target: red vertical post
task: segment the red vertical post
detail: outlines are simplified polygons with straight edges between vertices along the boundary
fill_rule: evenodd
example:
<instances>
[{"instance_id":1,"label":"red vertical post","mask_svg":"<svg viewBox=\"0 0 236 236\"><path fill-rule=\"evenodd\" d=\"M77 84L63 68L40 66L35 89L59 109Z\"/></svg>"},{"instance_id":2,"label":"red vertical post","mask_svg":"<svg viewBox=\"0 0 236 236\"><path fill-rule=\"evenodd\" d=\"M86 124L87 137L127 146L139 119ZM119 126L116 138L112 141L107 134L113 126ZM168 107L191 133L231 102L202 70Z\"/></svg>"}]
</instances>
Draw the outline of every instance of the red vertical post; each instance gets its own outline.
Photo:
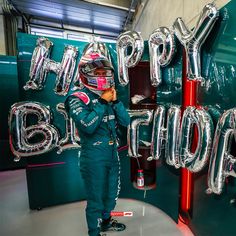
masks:
<instances>
[{"instance_id":1,"label":"red vertical post","mask_svg":"<svg viewBox=\"0 0 236 236\"><path fill-rule=\"evenodd\" d=\"M192 196L194 183L193 178L193 174L185 168L181 168L181 187L180 192L181 196L180 203L180 213L184 221L185 221L187 224L190 217L192 208ZM182 99L182 113L186 108L188 106L197 106L197 83L199 82L193 81L189 81L187 77L187 66L186 53L184 49L183 52L183 60L182 81L183 92ZM192 147L193 151L195 149L197 138L196 132L195 131Z\"/></svg>"}]
</instances>

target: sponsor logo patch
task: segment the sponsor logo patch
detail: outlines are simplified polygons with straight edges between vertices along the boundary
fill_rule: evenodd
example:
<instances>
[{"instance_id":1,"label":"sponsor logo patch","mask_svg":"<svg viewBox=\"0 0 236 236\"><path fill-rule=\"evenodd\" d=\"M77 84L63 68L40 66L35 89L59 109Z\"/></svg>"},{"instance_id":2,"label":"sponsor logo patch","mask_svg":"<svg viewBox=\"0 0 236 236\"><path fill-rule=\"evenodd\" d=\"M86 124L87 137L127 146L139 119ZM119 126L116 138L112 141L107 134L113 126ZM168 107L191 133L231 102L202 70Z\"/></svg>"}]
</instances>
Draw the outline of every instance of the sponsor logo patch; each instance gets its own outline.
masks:
<instances>
[{"instance_id":1,"label":"sponsor logo patch","mask_svg":"<svg viewBox=\"0 0 236 236\"><path fill-rule=\"evenodd\" d=\"M77 97L81 100L87 105L90 103L90 99L86 93L82 92L76 92L72 94Z\"/></svg>"},{"instance_id":2,"label":"sponsor logo patch","mask_svg":"<svg viewBox=\"0 0 236 236\"><path fill-rule=\"evenodd\" d=\"M129 217L133 216L133 212L125 212L121 211L123 212L114 211L113 212L112 211L110 215L112 216L121 217Z\"/></svg>"}]
</instances>

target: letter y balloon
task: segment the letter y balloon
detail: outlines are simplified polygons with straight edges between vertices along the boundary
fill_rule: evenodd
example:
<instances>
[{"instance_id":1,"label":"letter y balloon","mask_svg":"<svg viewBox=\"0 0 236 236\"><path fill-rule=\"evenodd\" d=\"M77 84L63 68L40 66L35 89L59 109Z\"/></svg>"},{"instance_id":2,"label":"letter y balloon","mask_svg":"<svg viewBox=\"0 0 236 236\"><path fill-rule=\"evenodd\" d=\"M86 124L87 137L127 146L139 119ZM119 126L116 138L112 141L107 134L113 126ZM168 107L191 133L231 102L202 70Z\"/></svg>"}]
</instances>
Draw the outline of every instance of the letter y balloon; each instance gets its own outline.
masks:
<instances>
[{"instance_id":1,"label":"letter y balloon","mask_svg":"<svg viewBox=\"0 0 236 236\"><path fill-rule=\"evenodd\" d=\"M197 23L192 32L186 26L182 19L183 18L177 18L173 25L175 34L185 49L187 58L187 71L189 80L202 80L201 73L200 51L202 45L206 39L219 16L219 12L214 4L210 3L205 6L202 11L200 15Z\"/></svg>"}]
</instances>

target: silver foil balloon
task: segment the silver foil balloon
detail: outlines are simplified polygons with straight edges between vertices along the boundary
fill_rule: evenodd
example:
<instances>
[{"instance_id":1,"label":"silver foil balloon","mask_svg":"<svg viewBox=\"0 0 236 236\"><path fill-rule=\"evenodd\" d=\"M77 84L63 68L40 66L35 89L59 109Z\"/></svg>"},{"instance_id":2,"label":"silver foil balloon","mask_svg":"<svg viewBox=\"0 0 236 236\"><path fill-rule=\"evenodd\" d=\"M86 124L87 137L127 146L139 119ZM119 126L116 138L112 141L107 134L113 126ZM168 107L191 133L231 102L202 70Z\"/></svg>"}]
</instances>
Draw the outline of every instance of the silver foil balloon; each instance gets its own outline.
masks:
<instances>
[{"instance_id":1,"label":"silver foil balloon","mask_svg":"<svg viewBox=\"0 0 236 236\"><path fill-rule=\"evenodd\" d=\"M106 43L98 42L94 41L96 42L92 42L86 45L83 51L83 55L87 54L96 53L97 53L102 56L107 58L110 62L111 60L111 59L109 51L105 44Z\"/></svg>"},{"instance_id":2,"label":"silver foil balloon","mask_svg":"<svg viewBox=\"0 0 236 236\"><path fill-rule=\"evenodd\" d=\"M150 36L148 41L149 45L150 65L150 74L151 84L156 87L157 86L161 83L161 66L163 67L168 65L171 61L173 57L175 50L175 42L174 35L168 28L164 27L157 28Z\"/></svg>"},{"instance_id":3,"label":"silver foil balloon","mask_svg":"<svg viewBox=\"0 0 236 236\"><path fill-rule=\"evenodd\" d=\"M57 152L59 154L63 151L65 150L74 149L80 148L80 140L77 129L76 130L75 124L72 119L68 117L68 115L66 111L63 103L59 103L56 107L57 111L63 115L66 123L65 124L65 137L64 137L59 141L58 148L59 148Z\"/></svg>"},{"instance_id":4,"label":"silver foil balloon","mask_svg":"<svg viewBox=\"0 0 236 236\"><path fill-rule=\"evenodd\" d=\"M74 76L72 85L71 90L74 91L82 87L83 85L80 79L79 66L77 66L76 71Z\"/></svg>"},{"instance_id":5,"label":"silver foil balloon","mask_svg":"<svg viewBox=\"0 0 236 236\"><path fill-rule=\"evenodd\" d=\"M134 31L128 31L119 35L116 46L117 50L118 74L119 83L123 86L127 85L129 83L128 68L136 66L141 59L143 53L144 47L144 42L140 34ZM128 54L128 48L131 47L132 49L130 54Z\"/></svg>"},{"instance_id":6,"label":"silver foil balloon","mask_svg":"<svg viewBox=\"0 0 236 236\"><path fill-rule=\"evenodd\" d=\"M46 78L49 72L52 72L56 74L59 74L61 70L61 64L58 62L52 60L48 58L46 59L45 59L42 69L41 74L40 76L42 77L42 81L45 81L44 84L46 81Z\"/></svg>"},{"instance_id":7,"label":"silver foil balloon","mask_svg":"<svg viewBox=\"0 0 236 236\"><path fill-rule=\"evenodd\" d=\"M213 137L213 133L214 129L212 120L210 116L204 109L191 107L187 107L183 114L180 135L180 142L179 140L180 147L179 151L181 167L185 167L192 172L199 172L206 164L208 160L211 153L211 148ZM191 151L191 147L193 136L194 125L196 126L198 133L198 137L197 146L193 154Z\"/></svg>"},{"instance_id":8,"label":"silver foil balloon","mask_svg":"<svg viewBox=\"0 0 236 236\"><path fill-rule=\"evenodd\" d=\"M236 177L236 165L235 167L236 158L230 154L232 144L232 140L235 139L236 141L236 109L234 108L223 113L218 122L217 125L214 138L213 145L208 173L208 185L209 189L208 192L212 192L217 194L221 194L224 186L226 176L231 176Z\"/></svg>"},{"instance_id":9,"label":"silver foil balloon","mask_svg":"<svg viewBox=\"0 0 236 236\"><path fill-rule=\"evenodd\" d=\"M78 48L74 46L70 45L66 45L68 46L65 46L63 57L61 62L60 65L61 68L56 78L56 85L54 90L56 94L61 95L65 95L68 93L70 85L74 71L76 62L76 60L78 53Z\"/></svg>"},{"instance_id":10,"label":"silver foil balloon","mask_svg":"<svg viewBox=\"0 0 236 236\"><path fill-rule=\"evenodd\" d=\"M167 132L166 137L165 152L165 156L166 162L167 164L176 167L174 168L178 168L180 167L179 154L179 144L180 130L181 114L181 110L179 106L172 106L168 109L167 118Z\"/></svg>"},{"instance_id":11,"label":"silver foil balloon","mask_svg":"<svg viewBox=\"0 0 236 236\"><path fill-rule=\"evenodd\" d=\"M157 160L159 159L161 155L161 151L162 143L165 138L165 129L164 125L165 117L165 108L162 106L158 106L154 113L153 122L152 136L151 147L151 155L153 159ZM149 159L150 161L150 158Z\"/></svg>"},{"instance_id":12,"label":"silver foil balloon","mask_svg":"<svg viewBox=\"0 0 236 236\"><path fill-rule=\"evenodd\" d=\"M128 111L130 116L130 124L128 127L127 137L128 143L128 155L131 157L138 157L142 156L138 153L139 143L139 126L142 125L149 125L152 120L153 111L151 110L144 109L142 110L130 110Z\"/></svg>"},{"instance_id":13,"label":"silver foil balloon","mask_svg":"<svg viewBox=\"0 0 236 236\"><path fill-rule=\"evenodd\" d=\"M186 26L182 19L183 18L177 18L173 25L175 34L186 50L187 66L188 80L202 80L201 71L200 50L202 45L210 32L219 16L219 12L216 7L213 3L208 3L203 9L200 15L197 23L192 32Z\"/></svg>"},{"instance_id":14,"label":"silver foil balloon","mask_svg":"<svg viewBox=\"0 0 236 236\"><path fill-rule=\"evenodd\" d=\"M45 59L47 59L50 55L51 49L53 45L53 44L49 39L42 37L41 37L37 39L37 41L36 46L33 52L31 62L30 71L29 75L30 79L26 84L24 87L25 90L29 90L30 89L35 90L39 90L43 89L45 82L45 78L41 76L41 75L43 71L43 66Z\"/></svg>"},{"instance_id":15,"label":"silver foil balloon","mask_svg":"<svg viewBox=\"0 0 236 236\"><path fill-rule=\"evenodd\" d=\"M39 38L37 41L37 46L34 51L31 61L30 74L30 79L24 87L25 90L32 89L41 90L45 85L47 76L49 72L53 72L57 75L56 77L55 88L54 90L56 94L61 95L65 95L68 93L72 78L75 68L76 60L78 53L78 48L74 46L70 45L65 45L63 56L61 62L55 62L49 58L50 50L53 44L52 42L45 38Z\"/></svg>"},{"instance_id":16,"label":"silver foil balloon","mask_svg":"<svg viewBox=\"0 0 236 236\"><path fill-rule=\"evenodd\" d=\"M9 137L11 149L17 160L21 157L29 157L35 155L39 155L52 150L57 145L59 136L57 129L52 125L50 124L51 118L50 110L44 105L40 103L36 102L20 102L12 105L9 116L9 129L10 137ZM27 124L28 116L32 115L37 117L37 124L29 125Z\"/></svg>"}]
</instances>

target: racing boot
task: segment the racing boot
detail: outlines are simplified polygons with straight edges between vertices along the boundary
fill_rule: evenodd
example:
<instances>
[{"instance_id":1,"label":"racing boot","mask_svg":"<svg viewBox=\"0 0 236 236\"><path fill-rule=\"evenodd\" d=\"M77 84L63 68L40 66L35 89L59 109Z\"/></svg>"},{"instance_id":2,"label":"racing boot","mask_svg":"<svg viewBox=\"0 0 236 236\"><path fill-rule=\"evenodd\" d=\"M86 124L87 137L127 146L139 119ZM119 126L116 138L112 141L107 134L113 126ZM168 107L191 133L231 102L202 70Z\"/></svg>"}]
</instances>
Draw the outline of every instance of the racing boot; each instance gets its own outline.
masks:
<instances>
[{"instance_id":1,"label":"racing boot","mask_svg":"<svg viewBox=\"0 0 236 236\"><path fill-rule=\"evenodd\" d=\"M115 220L110 217L110 218L107 219L102 221L101 226L101 232L112 231L121 231L125 230L126 227L125 224L117 222L117 220Z\"/></svg>"}]
</instances>

